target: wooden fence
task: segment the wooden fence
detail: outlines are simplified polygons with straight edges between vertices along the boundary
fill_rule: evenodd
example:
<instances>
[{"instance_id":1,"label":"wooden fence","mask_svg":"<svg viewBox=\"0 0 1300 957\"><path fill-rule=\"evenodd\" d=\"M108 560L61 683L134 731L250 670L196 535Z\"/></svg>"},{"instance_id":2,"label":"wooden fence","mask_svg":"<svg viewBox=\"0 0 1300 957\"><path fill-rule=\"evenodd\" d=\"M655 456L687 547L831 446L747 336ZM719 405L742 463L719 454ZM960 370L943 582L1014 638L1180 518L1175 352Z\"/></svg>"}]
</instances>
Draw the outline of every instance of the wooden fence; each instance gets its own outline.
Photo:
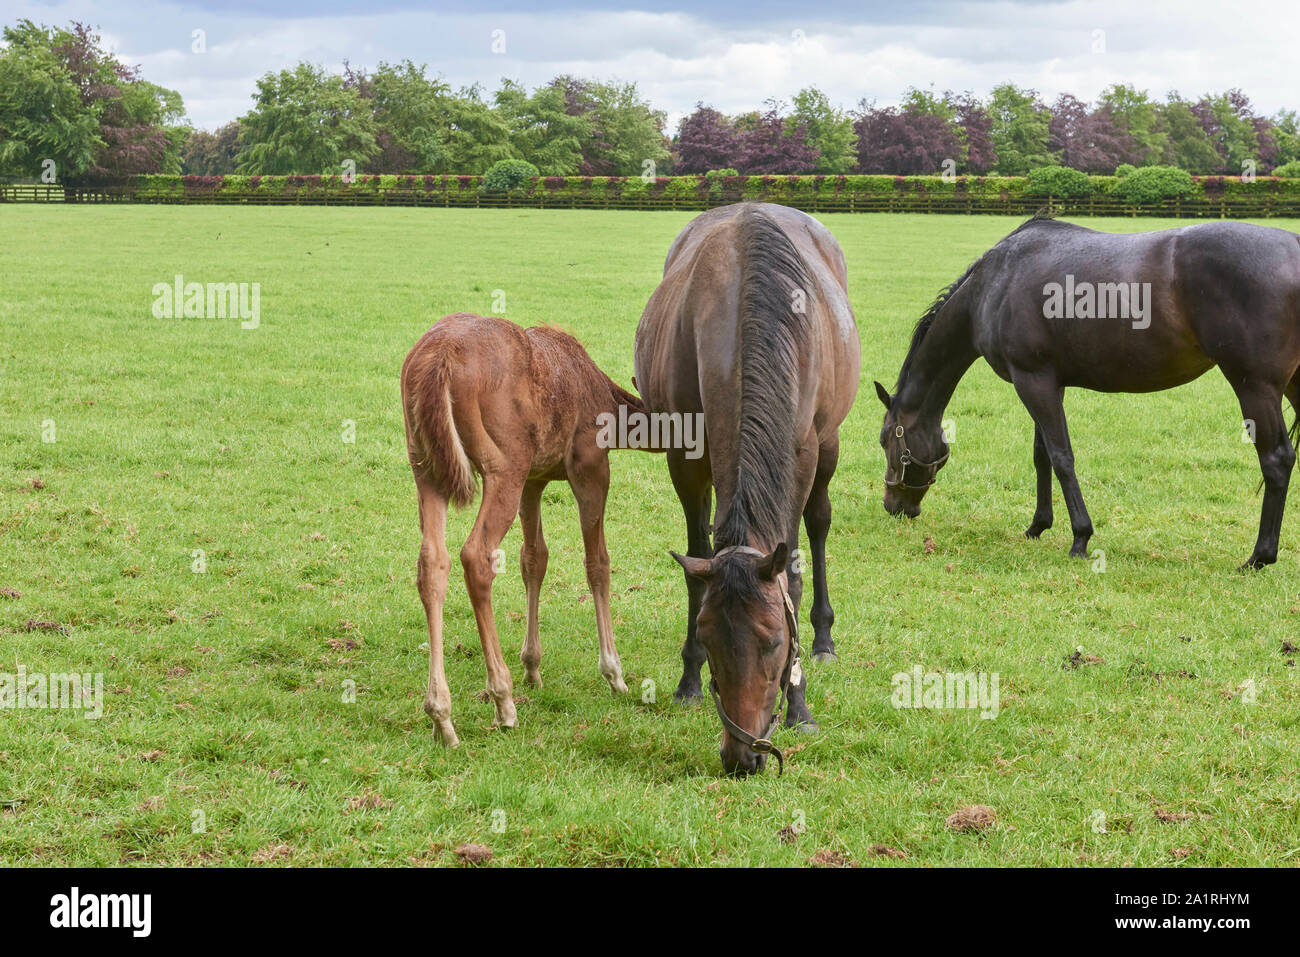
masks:
<instances>
[{"instance_id":1,"label":"wooden fence","mask_svg":"<svg viewBox=\"0 0 1300 957\"><path fill-rule=\"evenodd\" d=\"M32 184L0 184L0 202L30 202L258 205L389 206L412 207L665 210L699 210L736 202L742 197L725 194L628 197L562 194L540 191L533 195L430 192L419 189L351 190L344 192L298 190L290 193L257 193L238 195L192 190L183 196L148 196L131 186L63 186ZM1045 208L1066 216L1155 216L1171 218L1245 218L1300 217L1300 199L1267 196L1256 199L1198 197L1174 199L1139 207L1106 197L1065 200L1036 197L949 195L901 193L792 196L775 196L769 200L811 212L1031 215Z\"/></svg>"}]
</instances>

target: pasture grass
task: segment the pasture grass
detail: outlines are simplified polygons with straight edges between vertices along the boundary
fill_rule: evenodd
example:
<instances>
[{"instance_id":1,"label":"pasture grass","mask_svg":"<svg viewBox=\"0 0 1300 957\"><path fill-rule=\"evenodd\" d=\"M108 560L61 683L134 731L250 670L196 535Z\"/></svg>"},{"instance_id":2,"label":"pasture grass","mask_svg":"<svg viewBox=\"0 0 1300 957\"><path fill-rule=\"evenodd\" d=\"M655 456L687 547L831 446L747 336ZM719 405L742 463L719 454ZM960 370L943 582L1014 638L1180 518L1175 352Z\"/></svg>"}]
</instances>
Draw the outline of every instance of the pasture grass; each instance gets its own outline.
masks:
<instances>
[{"instance_id":1,"label":"pasture grass","mask_svg":"<svg viewBox=\"0 0 1300 957\"><path fill-rule=\"evenodd\" d=\"M518 524L504 544L511 568L496 581L495 609L520 700L517 730L493 732L473 616L455 562L447 606L448 673L461 748L439 750L422 709L427 638L413 574L419 535L398 402L398 369L409 347L438 316L465 309L568 328L615 379L630 384L634 326L687 213L111 206L58 208L0 205L0 585L21 593L0 599L0 672L103 672L107 694L101 721L73 711L0 710L0 864L456 864L455 846L481 842L505 865L803 865L824 851L864 865L1294 865L1300 855L1300 681L1283 641L1299 644L1300 531L1294 506L1284 525L1280 563L1261 574L1238 575L1259 521L1258 470L1231 391L1216 371L1177 391L1141 396L1070 393L1067 404L1082 484L1106 567L1068 558L1069 524L1057 489L1057 526L1036 543L1021 537L1033 511L1032 424L1010 388L979 362L955 393L953 458L917 521L891 520L882 509L881 413L870 380L893 385L913 324L936 292L1018 222L997 217L825 215L845 250L863 349L863 384L843 434L828 561L839 663L807 666L819 737L780 732L787 772L738 781L721 777L715 714L672 704L685 622L685 586L666 550L686 545L682 517L660 456L615 452L608 515L615 632L632 694L615 699L597 671L595 631L573 498L563 484L549 487L543 513L552 561L542 600L543 689L522 685L523 590L515 568ZM943 672L998 672L1000 714L892 708L891 675L919 666ZM245 331L235 319L154 319L152 286L185 279L261 283L261 327ZM944 818L969 803L992 806L998 821L978 834L949 831ZM1100 219L1100 229L1135 232L1175 222ZM473 509L452 515L453 556L473 522Z\"/></svg>"}]
</instances>

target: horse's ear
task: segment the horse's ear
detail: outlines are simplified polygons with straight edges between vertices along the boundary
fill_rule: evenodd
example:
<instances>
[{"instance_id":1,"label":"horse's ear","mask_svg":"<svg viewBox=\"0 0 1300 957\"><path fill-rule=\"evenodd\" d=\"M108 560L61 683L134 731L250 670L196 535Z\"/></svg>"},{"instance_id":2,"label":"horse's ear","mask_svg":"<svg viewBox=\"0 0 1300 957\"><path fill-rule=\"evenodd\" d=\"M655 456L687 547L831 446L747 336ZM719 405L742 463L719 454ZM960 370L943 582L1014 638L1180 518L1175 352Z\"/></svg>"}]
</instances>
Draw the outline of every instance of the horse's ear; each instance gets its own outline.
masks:
<instances>
[{"instance_id":1,"label":"horse's ear","mask_svg":"<svg viewBox=\"0 0 1300 957\"><path fill-rule=\"evenodd\" d=\"M891 408L892 402L892 398L883 385L876 380L874 383L878 397L887 410Z\"/></svg>"},{"instance_id":2,"label":"horse's ear","mask_svg":"<svg viewBox=\"0 0 1300 957\"><path fill-rule=\"evenodd\" d=\"M669 554L681 565L689 577L702 581L708 581L712 574L712 563L710 559L687 556L683 556L670 550Z\"/></svg>"},{"instance_id":3,"label":"horse's ear","mask_svg":"<svg viewBox=\"0 0 1300 957\"><path fill-rule=\"evenodd\" d=\"M760 575L764 580L773 580L781 571L785 570L789 555L789 550L787 544L783 542L778 544L771 554L760 560L757 564L757 568Z\"/></svg>"}]
</instances>

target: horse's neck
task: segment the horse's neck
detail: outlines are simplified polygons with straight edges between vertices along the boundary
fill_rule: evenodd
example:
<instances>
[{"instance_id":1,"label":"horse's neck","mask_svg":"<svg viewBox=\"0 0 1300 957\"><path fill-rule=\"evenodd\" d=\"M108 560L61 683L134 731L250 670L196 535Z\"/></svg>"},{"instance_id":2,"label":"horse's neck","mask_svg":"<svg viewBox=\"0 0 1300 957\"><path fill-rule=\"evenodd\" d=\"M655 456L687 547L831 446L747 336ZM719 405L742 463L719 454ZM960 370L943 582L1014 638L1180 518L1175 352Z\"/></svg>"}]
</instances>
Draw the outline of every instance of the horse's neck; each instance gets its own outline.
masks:
<instances>
[{"instance_id":1,"label":"horse's neck","mask_svg":"<svg viewBox=\"0 0 1300 957\"><path fill-rule=\"evenodd\" d=\"M899 383L896 399L898 411L915 414L918 423L931 424L939 421L961 379L979 354L974 344L972 322L965 292L960 290L942 307L911 358L904 381Z\"/></svg>"}]
</instances>

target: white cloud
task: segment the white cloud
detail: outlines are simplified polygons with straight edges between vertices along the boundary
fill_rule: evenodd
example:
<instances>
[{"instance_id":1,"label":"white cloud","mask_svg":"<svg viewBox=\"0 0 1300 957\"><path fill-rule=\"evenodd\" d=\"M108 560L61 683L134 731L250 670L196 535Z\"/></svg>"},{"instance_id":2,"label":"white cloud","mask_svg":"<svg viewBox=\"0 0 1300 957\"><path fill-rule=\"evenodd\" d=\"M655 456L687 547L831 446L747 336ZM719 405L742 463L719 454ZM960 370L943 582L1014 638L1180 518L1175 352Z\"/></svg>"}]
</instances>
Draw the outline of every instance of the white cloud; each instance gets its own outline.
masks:
<instances>
[{"instance_id":1,"label":"white cloud","mask_svg":"<svg viewBox=\"0 0 1300 957\"><path fill-rule=\"evenodd\" d=\"M1049 100L1066 91L1091 100L1112 82L1131 82L1160 97L1175 89L1188 96L1240 86L1263 112L1300 107L1294 52L1300 48L1300 17L1231 9L1209 1L1074 0L1067 2L934 2L828 12L810 4L779 13L728 14L677 12L534 10L527 13L402 11L384 8L341 15L287 15L215 12L152 0L108 12L82 0L48 3L10 0L3 22L25 17L51 24L77 19L97 24L124 61L141 64L148 80L180 90L196 125L212 128L248 111L258 75L306 59L339 70L345 58L362 67L411 57L457 86L480 82L492 90L505 75L535 86L562 72L635 81L652 102L676 121L700 100L728 113L756 109L768 96L786 99L803 86L816 85L846 108L865 98L893 104L908 86L976 91L981 96L1004 79L1036 88ZM206 29L208 53L191 53L191 30ZM490 52L494 29L505 29L506 54ZM1105 53L1092 52L1097 30L1104 31Z\"/></svg>"}]
</instances>

